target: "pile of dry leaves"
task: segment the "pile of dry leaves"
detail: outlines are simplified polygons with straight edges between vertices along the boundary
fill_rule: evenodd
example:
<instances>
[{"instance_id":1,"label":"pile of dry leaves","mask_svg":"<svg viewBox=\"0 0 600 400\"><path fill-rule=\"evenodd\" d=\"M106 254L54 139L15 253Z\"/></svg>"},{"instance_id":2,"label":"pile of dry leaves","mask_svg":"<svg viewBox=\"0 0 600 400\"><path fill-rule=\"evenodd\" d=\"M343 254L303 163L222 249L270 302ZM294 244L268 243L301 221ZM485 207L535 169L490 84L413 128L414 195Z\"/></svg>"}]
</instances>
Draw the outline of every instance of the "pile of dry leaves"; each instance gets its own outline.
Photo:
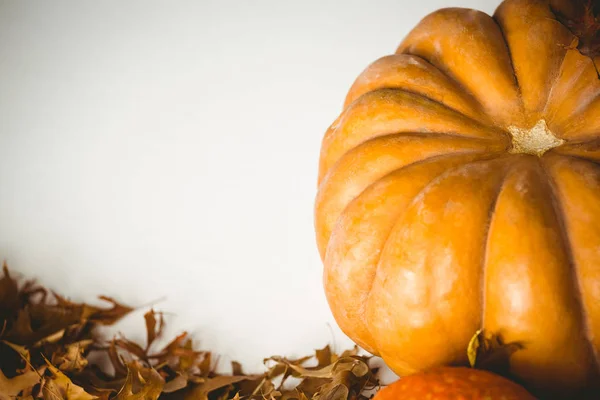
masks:
<instances>
[{"instance_id":1,"label":"pile of dry leaves","mask_svg":"<svg viewBox=\"0 0 600 400\"><path fill-rule=\"evenodd\" d=\"M313 356L292 360L280 357L272 357L265 360L266 373L257 375L245 375L239 364L234 362L232 375L220 375L215 372L211 352L194 350L191 339L184 332L162 349L155 351L153 344L163 331L164 325L163 315L151 310L144 315L147 333L146 343L142 345L119 336L108 341L100 335L97 328L102 325L111 325L133 310L109 298L101 297L110 306L101 308L85 304L76 304L29 281L21 284L12 278L4 264L4 275L0 280L0 318L2 325L0 336L0 400L16 399L75 400L101 399L138 400L159 399L268 399L272 400L311 399L327 400L366 399L365 393L377 387L376 370L369 366L369 358L358 355L356 349L336 355L327 346ZM99 365L112 365L111 371L103 370Z\"/></svg>"}]
</instances>

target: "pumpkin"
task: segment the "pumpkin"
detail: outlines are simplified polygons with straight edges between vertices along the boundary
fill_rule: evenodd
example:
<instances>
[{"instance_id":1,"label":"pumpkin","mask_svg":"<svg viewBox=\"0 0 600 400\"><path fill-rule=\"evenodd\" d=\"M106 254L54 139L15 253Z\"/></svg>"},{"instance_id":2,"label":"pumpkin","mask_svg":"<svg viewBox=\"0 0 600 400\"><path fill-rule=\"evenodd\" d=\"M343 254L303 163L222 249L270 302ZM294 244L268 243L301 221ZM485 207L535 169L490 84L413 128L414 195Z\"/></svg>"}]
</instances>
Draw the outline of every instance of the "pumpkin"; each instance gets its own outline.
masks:
<instances>
[{"instance_id":1,"label":"pumpkin","mask_svg":"<svg viewBox=\"0 0 600 400\"><path fill-rule=\"evenodd\" d=\"M379 390L373 400L402 400L415 399L456 400L460 399L469 400L535 400L535 398L521 386L498 375L486 371L461 367L442 367L403 378Z\"/></svg>"},{"instance_id":2,"label":"pumpkin","mask_svg":"<svg viewBox=\"0 0 600 400\"><path fill-rule=\"evenodd\" d=\"M524 348L511 356L511 373L533 387L568 393L599 381L600 321L600 81L596 68L600 60L582 51L574 34L556 15L579 17L593 8L565 0L505 0L492 16L471 9L447 8L429 14L403 39L396 52L371 63L350 87L343 110L324 135L321 147L318 190L315 202L315 227L318 247L324 266L324 286L330 308L341 329L364 349L381 356L397 374L406 375L441 365L467 364L464 349L475 332L482 329L501 336L505 342L521 342Z\"/></svg>"}]
</instances>

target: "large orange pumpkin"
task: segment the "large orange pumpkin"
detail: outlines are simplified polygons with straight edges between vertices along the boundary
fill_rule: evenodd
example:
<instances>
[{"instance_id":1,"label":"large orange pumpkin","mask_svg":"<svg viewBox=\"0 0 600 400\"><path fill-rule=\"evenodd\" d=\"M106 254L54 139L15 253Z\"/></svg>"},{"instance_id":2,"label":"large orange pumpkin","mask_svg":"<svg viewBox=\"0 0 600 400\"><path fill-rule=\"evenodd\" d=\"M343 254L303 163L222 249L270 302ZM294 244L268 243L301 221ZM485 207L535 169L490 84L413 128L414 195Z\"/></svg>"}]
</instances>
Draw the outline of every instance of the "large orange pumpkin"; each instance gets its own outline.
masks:
<instances>
[{"instance_id":1,"label":"large orange pumpkin","mask_svg":"<svg viewBox=\"0 0 600 400\"><path fill-rule=\"evenodd\" d=\"M455 8L443 9L428 15L408 34L395 53L375 61L358 78L348 93L343 112L327 130L322 143L315 221L318 246L324 262L324 283L329 304L340 327L363 348L381 356L396 373L404 375L439 365L466 363L465 347L475 332L482 328L524 345L511 359L511 372L534 387L567 391L599 382L600 320L600 81L592 59L576 49L573 33L557 20L556 9L568 16L580 15L584 8L568 0L505 0L492 17L479 11Z\"/></svg>"}]
</instances>

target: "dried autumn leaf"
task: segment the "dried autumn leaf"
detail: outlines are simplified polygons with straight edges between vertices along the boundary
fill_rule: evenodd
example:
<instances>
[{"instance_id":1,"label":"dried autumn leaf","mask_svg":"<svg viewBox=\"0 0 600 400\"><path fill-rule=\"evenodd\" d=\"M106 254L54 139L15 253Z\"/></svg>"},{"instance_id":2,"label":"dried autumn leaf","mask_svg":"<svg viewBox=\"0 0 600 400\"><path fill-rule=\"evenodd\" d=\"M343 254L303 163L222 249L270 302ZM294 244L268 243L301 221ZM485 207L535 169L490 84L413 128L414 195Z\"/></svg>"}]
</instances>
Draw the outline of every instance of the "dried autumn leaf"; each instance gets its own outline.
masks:
<instances>
[{"instance_id":1,"label":"dried autumn leaf","mask_svg":"<svg viewBox=\"0 0 600 400\"><path fill-rule=\"evenodd\" d=\"M155 340L162 335L162 332L164 328L164 318L162 313L157 313L152 309L145 314L144 313L144 317L146 325L147 339L146 351L148 351ZM157 322L156 315L160 316Z\"/></svg>"},{"instance_id":2,"label":"dried autumn leaf","mask_svg":"<svg viewBox=\"0 0 600 400\"><path fill-rule=\"evenodd\" d=\"M176 371L185 372L191 368L196 367L201 370L200 375L207 376L210 370L211 353L194 350L192 342L188 337L187 332L183 332L173 340L158 354L151 357L155 358L159 364L167 364ZM198 363L199 356L203 356L202 362Z\"/></svg>"},{"instance_id":3,"label":"dried autumn leaf","mask_svg":"<svg viewBox=\"0 0 600 400\"><path fill-rule=\"evenodd\" d=\"M350 394L354 381L367 375L370 370L369 366L362 360L349 357L343 357L334 363L331 373L331 381L320 387L318 391L313 398L323 400L346 400Z\"/></svg>"},{"instance_id":4,"label":"dried autumn leaf","mask_svg":"<svg viewBox=\"0 0 600 400\"><path fill-rule=\"evenodd\" d=\"M29 310L27 306L18 312L16 320L12 324L11 328L6 331L4 336L8 341L19 344L24 344L28 343L32 341L34 337L34 333L31 327L31 320Z\"/></svg>"},{"instance_id":5,"label":"dried autumn leaf","mask_svg":"<svg viewBox=\"0 0 600 400\"><path fill-rule=\"evenodd\" d=\"M260 396L264 398L267 397L271 397L275 396L280 392L275 389L273 382L265 377L261 379L257 379L253 381L258 383L252 391L251 396Z\"/></svg>"},{"instance_id":6,"label":"dried autumn leaf","mask_svg":"<svg viewBox=\"0 0 600 400\"><path fill-rule=\"evenodd\" d=\"M96 400L111 400L114 391L110 390L96 389L90 389L89 392L92 396L93 395Z\"/></svg>"},{"instance_id":7,"label":"dried autumn leaf","mask_svg":"<svg viewBox=\"0 0 600 400\"><path fill-rule=\"evenodd\" d=\"M74 303L56 293L53 293L59 306L64 309L69 309L79 314L80 321L83 323L88 321L102 325L112 325L135 309L121 304L109 297L105 296L99 296L99 299L112 304L112 308L105 308L84 304Z\"/></svg>"},{"instance_id":8,"label":"dried autumn leaf","mask_svg":"<svg viewBox=\"0 0 600 400\"><path fill-rule=\"evenodd\" d=\"M27 280L23 285L19 291L19 296L22 304L33 302L34 297L38 295L40 296L37 301L39 303L46 303L48 293L47 289L43 287L38 285L34 280Z\"/></svg>"},{"instance_id":9,"label":"dried autumn leaf","mask_svg":"<svg viewBox=\"0 0 600 400\"><path fill-rule=\"evenodd\" d=\"M54 353L51 362L58 367L61 371L68 372L81 372L88 364L88 360L85 358L84 353L92 344L94 340L85 340L73 343L64 346L66 347Z\"/></svg>"},{"instance_id":10,"label":"dried autumn leaf","mask_svg":"<svg viewBox=\"0 0 600 400\"><path fill-rule=\"evenodd\" d=\"M116 394L124 385L127 377L120 378L110 375L105 374L98 366L90 363L88 365L82 372L77 374L77 379L88 392L95 395L99 395L99 393L112 393Z\"/></svg>"},{"instance_id":11,"label":"dried autumn leaf","mask_svg":"<svg viewBox=\"0 0 600 400\"><path fill-rule=\"evenodd\" d=\"M127 378L124 385L115 398L117 400L157 400L161 393L164 386L164 380L155 369L142 367L140 363L134 361L128 364L127 363L128 373Z\"/></svg>"},{"instance_id":12,"label":"dried autumn leaf","mask_svg":"<svg viewBox=\"0 0 600 400\"><path fill-rule=\"evenodd\" d=\"M0 371L0 400L11 400L18 396L21 392L34 386L40 381L40 375L35 371L29 371L25 373L9 379Z\"/></svg>"},{"instance_id":13,"label":"dried autumn leaf","mask_svg":"<svg viewBox=\"0 0 600 400\"><path fill-rule=\"evenodd\" d=\"M315 355L316 358L318 362L318 367L323 367L330 364L336 361L332 359L332 353L331 349L329 345L328 345L322 349L318 350L316 350Z\"/></svg>"},{"instance_id":14,"label":"dried autumn leaf","mask_svg":"<svg viewBox=\"0 0 600 400\"><path fill-rule=\"evenodd\" d=\"M242 367L240 363L235 361L233 361L231 362L232 370L232 375L237 375L239 376L244 375Z\"/></svg>"},{"instance_id":15,"label":"dried autumn leaf","mask_svg":"<svg viewBox=\"0 0 600 400\"><path fill-rule=\"evenodd\" d=\"M42 390L44 400L94 400L96 397L88 393L81 387L76 385L63 373L59 369L55 367L46 359L48 370L51 373L51 377L45 377L44 380Z\"/></svg>"},{"instance_id":16,"label":"dried autumn leaf","mask_svg":"<svg viewBox=\"0 0 600 400\"><path fill-rule=\"evenodd\" d=\"M30 353L27 349L26 347L14 344L10 342L4 340L1 342L12 348L28 365L30 362Z\"/></svg>"},{"instance_id":17,"label":"dried autumn leaf","mask_svg":"<svg viewBox=\"0 0 600 400\"><path fill-rule=\"evenodd\" d=\"M308 356L297 359L292 359L292 360L282 357L277 356L273 356L263 360L263 362L266 366L269 362L274 362L273 366L269 368L269 370L267 374L271 379L283 373L286 369L290 369L289 367L290 365L301 366L305 363L313 358L313 356Z\"/></svg>"},{"instance_id":18,"label":"dried autumn leaf","mask_svg":"<svg viewBox=\"0 0 600 400\"><path fill-rule=\"evenodd\" d=\"M60 330L55 332L41 339L35 343L34 343L32 347L39 347L45 344L50 344L55 343L63 338L63 337L65 333L66 329L62 329Z\"/></svg>"},{"instance_id":19,"label":"dried autumn leaf","mask_svg":"<svg viewBox=\"0 0 600 400\"><path fill-rule=\"evenodd\" d=\"M300 393L300 398L299 396L298 400L308 400L308 399L304 393Z\"/></svg>"},{"instance_id":20,"label":"dried autumn leaf","mask_svg":"<svg viewBox=\"0 0 600 400\"><path fill-rule=\"evenodd\" d=\"M40 346L44 341L48 343L58 340L64 335L65 331L74 327L80 324L79 314L76 310L68 309L55 305L39 303L30 303L27 307L29 311L31 322L31 326L35 328L33 334L27 339L27 344L35 343Z\"/></svg>"},{"instance_id":21,"label":"dried autumn leaf","mask_svg":"<svg viewBox=\"0 0 600 400\"><path fill-rule=\"evenodd\" d=\"M17 281L10 276L6 262L4 262L2 267L3 271L3 276L0 280L0 319L5 320L11 316L15 311L19 309L19 294Z\"/></svg>"},{"instance_id":22,"label":"dried autumn leaf","mask_svg":"<svg viewBox=\"0 0 600 400\"><path fill-rule=\"evenodd\" d=\"M234 384L242 381L250 379L248 376L215 376L217 377L207 379L202 383L201 383L196 386L185 395L184 400L199 400L208 399L208 394L214 391Z\"/></svg>"},{"instance_id":23,"label":"dried autumn leaf","mask_svg":"<svg viewBox=\"0 0 600 400\"><path fill-rule=\"evenodd\" d=\"M278 389L281 390L288 379L291 376L296 372L288 366L288 364L301 365L307 361L312 359L314 357L308 356L299 359L291 360L285 358L279 357L273 357L262 360L266 365L271 362L276 362L270 367L269 367L265 375L266 379L272 380L281 377L280 383ZM249 386L248 384L243 386Z\"/></svg>"},{"instance_id":24,"label":"dried autumn leaf","mask_svg":"<svg viewBox=\"0 0 600 400\"><path fill-rule=\"evenodd\" d=\"M264 386L266 381L272 382L267 375L263 374L264 375L247 376L247 380L239 381L235 386L237 392L244 398L256 395L261 392L261 388Z\"/></svg>"},{"instance_id":25,"label":"dried autumn leaf","mask_svg":"<svg viewBox=\"0 0 600 400\"><path fill-rule=\"evenodd\" d=\"M15 376L32 369L30 366L30 356L24 347L5 341L0 341L0 366L5 374L10 377Z\"/></svg>"},{"instance_id":26,"label":"dried autumn leaf","mask_svg":"<svg viewBox=\"0 0 600 400\"><path fill-rule=\"evenodd\" d=\"M184 375L180 374L176 374L178 375L174 378L165 383L164 387L163 388L163 393L170 393L175 392L184 388L188 385L188 377Z\"/></svg>"},{"instance_id":27,"label":"dried autumn leaf","mask_svg":"<svg viewBox=\"0 0 600 400\"><path fill-rule=\"evenodd\" d=\"M146 360L148 357L145 349L144 349L138 344L134 342L124 338L118 339L114 338L113 342L115 346L125 350L136 357L141 360Z\"/></svg>"},{"instance_id":28,"label":"dried autumn leaf","mask_svg":"<svg viewBox=\"0 0 600 400\"><path fill-rule=\"evenodd\" d=\"M112 308L107 309L85 305L83 315L88 316L89 320L102 325L112 325L135 309L119 303L110 297L104 296L99 296L99 299L112 304Z\"/></svg>"},{"instance_id":29,"label":"dried autumn leaf","mask_svg":"<svg viewBox=\"0 0 600 400\"><path fill-rule=\"evenodd\" d=\"M312 398L319 390L323 386L327 384L330 380L327 378L306 378L294 389L299 393L301 393L310 398Z\"/></svg>"},{"instance_id":30,"label":"dried autumn leaf","mask_svg":"<svg viewBox=\"0 0 600 400\"><path fill-rule=\"evenodd\" d=\"M331 382L333 383L326 384L318 393L314 395L313 399L317 400L344 400L348 399L350 392L347 384L335 382Z\"/></svg>"},{"instance_id":31,"label":"dried autumn leaf","mask_svg":"<svg viewBox=\"0 0 600 400\"><path fill-rule=\"evenodd\" d=\"M199 370L199 375L204 376L208 376L212 370L211 362L212 360L212 353L207 352L202 354L202 360L196 364L190 359L185 358L181 356L180 363L180 367L185 370L189 369L194 364ZM191 342L188 342L185 349L191 350Z\"/></svg>"},{"instance_id":32,"label":"dried autumn leaf","mask_svg":"<svg viewBox=\"0 0 600 400\"><path fill-rule=\"evenodd\" d=\"M115 371L115 375L118 377L124 377L128 375L127 367L123 364L118 352L114 340L110 342L107 352L109 359Z\"/></svg>"}]
</instances>

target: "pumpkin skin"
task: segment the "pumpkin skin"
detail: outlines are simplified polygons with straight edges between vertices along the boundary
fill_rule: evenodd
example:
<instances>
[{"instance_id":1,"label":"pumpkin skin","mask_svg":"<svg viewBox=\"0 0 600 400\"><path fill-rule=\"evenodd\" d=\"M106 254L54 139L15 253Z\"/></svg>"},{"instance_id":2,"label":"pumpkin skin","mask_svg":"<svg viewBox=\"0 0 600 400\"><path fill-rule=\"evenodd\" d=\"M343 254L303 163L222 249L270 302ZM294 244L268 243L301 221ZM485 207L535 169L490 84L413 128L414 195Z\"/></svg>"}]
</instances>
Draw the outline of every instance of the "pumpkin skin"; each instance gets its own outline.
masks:
<instances>
[{"instance_id":1,"label":"pumpkin skin","mask_svg":"<svg viewBox=\"0 0 600 400\"><path fill-rule=\"evenodd\" d=\"M451 400L537 400L522 387L517 384L498 375L480 370L461 367L442 367L412 375L401 379L383 388L375 395L374 400L406 400L410 399Z\"/></svg>"},{"instance_id":2,"label":"pumpkin skin","mask_svg":"<svg viewBox=\"0 0 600 400\"><path fill-rule=\"evenodd\" d=\"M511 357L511 373L531 387L565 394L600 381L599 366L600 334L600 83L592 60L570 47L574 36L556 18L547 0L506 0L492 16L471 9L447 8L428 15L407 35L394 54L379 59L365 69L349 90L343 111L325 133L321 149L318 192L315 202L315 226L318 247L324 264L324 285L329 305L341 329L363 348L380 356L400 376L439 366L467 364L465 348L478 328L500 335L507 342L521 342L525 347ZM574 11L573 2L556 0L553 10Z\"/></svg>"}]
</instances>

